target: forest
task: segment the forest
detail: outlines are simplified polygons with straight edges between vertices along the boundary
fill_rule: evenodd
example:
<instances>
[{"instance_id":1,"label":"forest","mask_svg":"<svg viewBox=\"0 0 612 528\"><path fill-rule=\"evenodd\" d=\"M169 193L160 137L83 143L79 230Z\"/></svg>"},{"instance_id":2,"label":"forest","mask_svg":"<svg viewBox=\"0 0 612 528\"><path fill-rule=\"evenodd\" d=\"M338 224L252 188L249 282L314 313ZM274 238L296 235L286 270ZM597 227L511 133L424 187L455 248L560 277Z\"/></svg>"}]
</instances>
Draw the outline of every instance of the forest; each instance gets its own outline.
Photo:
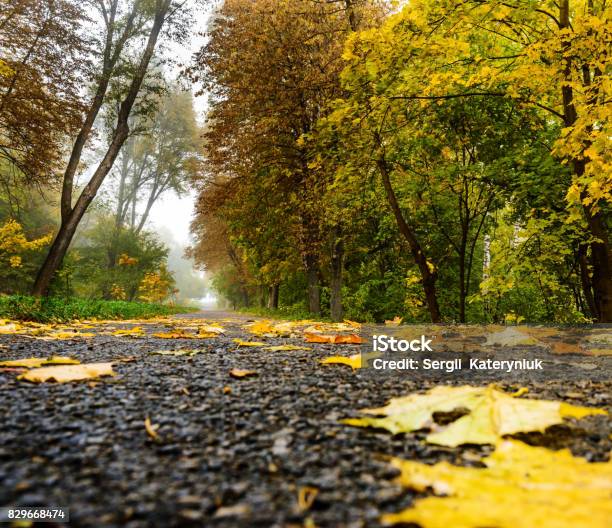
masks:
<instances>
[{"instance_id":1,"label":"forest","mask_svg":"<svg viewBox=\"0 0 612 528\"><path fill-rule=\"evenodd\" d=\"M506 2L413 0L409 2L227 0L212 24L209 41L197 55L190 76L211 99L205 136L205 166L195 183L200 192L193 227L197 242L192 250L195 260L214 272L214 284L236 305L258 305L359 320L383 321L397 315L413 321L482 322L564 322L611 321L612 313L612 257L609 238L612 166L610 162L610 9L605 2Z\"/></svg>"},{"instance_id":2,"label":"forest","mask_svg":"<svg viewBox=\"0 0 612 528\"><path fill-rule=\"evenodd\" d=\"M4 0L0 17L0 292L6 295L160 302L189 300L179 289L204 292L204 281L185 268L180 286L168 266L168 244L147 220L157 201L169 194L197 194L188 258L209 275L213 287L230 307L377 322L400 316L406 321L490 323L579 323L612 321L612 263L610 205L612 199L610 41L610 9L605 1L525 1L241 0L183 5L169 0L91 2L91 13L72 0ZM183 61L176 54L198 34L204 43ZM197 8L210 10L205 24L194 24ZM195 111L194 96L206 100L205 116Z\"/></svg>"}]
</instances>

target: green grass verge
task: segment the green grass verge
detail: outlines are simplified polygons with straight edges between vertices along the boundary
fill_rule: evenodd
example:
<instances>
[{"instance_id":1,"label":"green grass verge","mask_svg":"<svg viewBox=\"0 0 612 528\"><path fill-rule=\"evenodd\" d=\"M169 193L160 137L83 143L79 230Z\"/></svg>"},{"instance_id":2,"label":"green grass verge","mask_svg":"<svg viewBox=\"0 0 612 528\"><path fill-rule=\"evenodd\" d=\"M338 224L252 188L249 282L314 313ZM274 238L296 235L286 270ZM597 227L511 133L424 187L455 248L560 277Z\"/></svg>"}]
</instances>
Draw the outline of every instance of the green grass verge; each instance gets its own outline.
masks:
<instances>
[{"instance_id":1,"label":"green grass verge","mask_svg":"<svg viewBox=\"0 0 612 528\"><path fill-rule=\"evenodd\" d=\"M143 319L174 314L194 312L199 310L198 308L123 301L115 301L53 298L53 297L38 298L27 296L0 296L0 318L42 322L66 322L78 319Z\"/></svg>"}]
</instances>

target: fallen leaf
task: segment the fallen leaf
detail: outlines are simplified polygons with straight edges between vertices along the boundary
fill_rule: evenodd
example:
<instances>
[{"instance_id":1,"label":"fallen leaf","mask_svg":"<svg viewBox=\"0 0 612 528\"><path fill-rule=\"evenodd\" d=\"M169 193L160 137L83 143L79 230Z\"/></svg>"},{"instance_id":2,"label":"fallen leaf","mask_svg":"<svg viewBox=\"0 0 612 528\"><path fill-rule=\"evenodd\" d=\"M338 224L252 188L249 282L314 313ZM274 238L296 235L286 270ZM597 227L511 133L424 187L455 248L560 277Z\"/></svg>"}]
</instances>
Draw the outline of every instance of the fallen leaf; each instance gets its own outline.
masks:
<instances>
[{"instance_id":1,"label":"fallen leaf","mask_svg":"<svg viewBox=\"0 0 612 528\"><path fill-rule=\"evenodd\" d=\"M231 387L227 386L226 385L223 389L223 393L226 394L231 394L232 390L231 391Z\"/></svg>"},{"instance_id":2,"label":"fallen leaf","mask_svg":"<svg viewBox=\"0 0 612 528\"><path fill-rule=\"evenodd\" d=\"M265 350L276 351L285 351L306 350L311 350L311 348L307 347L291 345L280 345L278 346L271 346L265 347Z\"/></svg>"},{"instance_id":3,"label":"fallen leaf","mask_svg":"<svg viewBox=\"0 0 612 528\"><path fill-rule=\"evenodd\" d=\"M385 320L385 325L390 326L398 326L402 323L403 319L402 317L397 316L390 320Z\"/></svg>"},{"instance_id":4,"label":"fallen leaf","mask_svg":"<svg viewBox=\"0 0 612 528\"><path fill-rule=\"evenodd\" d=\"M137 361L137 358L133 356L129 356L131 357L127 357L114 360L115 362L124 363L128 363Z\"/></svg>"},{"instance_id":5,"label":"fallen leaf","mask_svg":"<svg viewBox=\"0 0 612 528\"><path fill-rule=\"evenodd\" d=\"M301 512L304 512L310 509L315 500L317 496L319 491L317 488L308 486L301 486L298 491L298 507Z\"/></svg>"},{"instance_id":6,"label":"fallen leaf","mask_svg":"<svg viewBox=\"0 0 612 528\"><path fill-rule=\"evenodd\" d=\"M119 329L112 332L111 331L111 335L116 336L137 337L144 336L144 331L142 327L138 326L130 329Z\"/></svg>"},{"instance_id":7,"label":"fallen leaf","mask_svg":"<svg viewBox=\"0 0 612 528\"><path fill-rule=\"evenodd\" d=\"M249 515L251 511L251 507L246 504L237 504L230 506L225 506L219 507L216 511L214 515L215 518L240 517L244 517Z\"/></svg>"},{"instance_id":8,"label":"fallen leaf","mask_svg":"<svg viewBox=\"0 0 612 528\"><path fill-rule=\"evenodd\" d=\"M229 373L231 377L238 378L242 378L252 376L256 376L257 372L252 370L232 369Z\"/></svg>"},{"instance_id":9,"label":"fallen leaf","mask_svg":"<svg viewBox=\"0 0 612 528\"><path fill-rule=\"evenodd\" d=\"M304 333L307 342L314 343L321 343L344 344L360 344L365 342L365 339L361 338L361 337L354 334L348 335L330 335L316 334Z\"/></svg>"},{"instance_id":10,"label":"fallen leaf","mask_svg":"<svg viewBox=\"0 0 612 528\"><path fill-rule=\"evenodd\" d=\"M151 351L150 354L159 355L184 356L194 356L199 352L196 350L159 350L157 351Z\"/></svg>"},{"instance_id":11,"label":"fallen leaf","mask_svg":"<svg viewBox=\"0 0 612 528\"><path fill-rule=\"evenodd\" d=\"M49 367L35 368L19 376L17 379L24 380L37 383L49 381L54 381L61 383L96 378L104 376L114 376L115 374L112 368L112 362L106 363L97 363L61 366L53 366Z\"/></svg>"},{"instance_id":12,"label":"fallen leaf","mask_svg":"<svg viewBox=\"0 0 612 528\"><path fill-rule=\"evenodd\" d=\"M149 417L147 417L144 421L144 426L147 433L149 437L155 441L159 441L159 435L156 431L159 427L159 425L152 425L152 424Z\"/></svg>"},{"instance_id":13,"label":"fallen leaf","mask_svg":"<svg viewBox=\"0 0 612 528\"><path fill-rule=\"evenodd\" d=\"M263 342L256 342L244 341L240 339L237 338L232 340L239 346L242 347L259 347L264 346L267 344Z\"/></svg>"},{"instance_id":14,"label":"fallen leaf","mask_svg":"<svg viewBox=\"0 0 612 528\"><path fill-rule=\"evenodd\" d=\"M203 337L193 334L187 333L183 331L176 331L174 332L166 332L154 333L152 337L163 339L194 339L199 337Z\"/></svg>"},{"instance_id":15,"label":"fallen leaf","mask_svg":"<svg viewBox=\"0 0 612 528\"><path fill-rule=\"evenodd\" d=\"M431 489L436 496L416 500L414 506L399 513L383 515L381 520L384 525L403 524L416 524L424 528L475 528L487 526L499 528L556 528L561 527L588 528L608 528L612 517L612 461L593 463L573 456L569 450L553 451L540 447L534 447L515 441L506 441L498 444L493 454L483 460L486 468L458 467L445 462L429 465L418 462L393 459L392 464L401 471L399 482L405 487L421 492Z\"/></svg>"},{"instance_id":16,"label":"fallen leaf","mask_svg":"<svg viewBox=\"0 0 612 528\"><path fill-rule=\"evenodd\" d=\"M260 322L254 323L246 326L246 329L251 333L262 336L271 335L277 335L277 332L272 325L270 321L262 321Z\"/></svg>"},{"instance_id":17,"label":"fallen leaf","mask_svg":"<svg viewBox=\"0 0 612 528\"><path fill-rule=\"evenodd\" d=\"M199 334L209 337L215 336L219 334L223 334L225 331L223 327L219 325L204 325L199 328Z\"/></svg>"},{"instance_id":18,"label":"fallen leaf","mask_svg":"<svg viewBox=\"0 0 612 528\"><path fill-rule=\"evenodd\" d=\"M496 444L501 437L520 432L543 431L549 426L561 423L565 417L581 418L588 415L599 414L607 414L605 410L589 407L579 407L557 401L520 399L524 391L513 394L508 394L498 390L493 385L485 387L459 386L437 386L423 394L415 394L393 399L384 408L364 409L364 413L385 416L342 420L344 424L356 426L384 428L394 434L428 428L433 431L425 439L430 443L453 447L464 444ZM433 420L433 413L449 412L464 409L470 411L443 428L436 425Z\"/></svg>"},{"instance_id":19,"label":"fallen leaf","mask_svg":"<svg viewBox=\"0 0 612 528\"><path fill-rule=\"evenodd\" d=\"M339 356L330 356L319 361L323 364L340 364L347 365L354 369L359 369L362 365L362 354L356 354L349 357Z\"/></svg>"},{"instance_id":20,"label":"fallen leaf","mask_svg":"<svg viewBox=\"0 0 612 528\"><path fill-rule=\"evenodd\" d=\"M30 358L18 360L12 360L0 362L0 366L5 367L13 367L36 368L44 365L55 364L55 365L62 364L80 364L80 361L67 357L53 356L50 358Z\"/></svg>"},{"instance_id":21,"label":"fallen leaf","mask_svg":"<svg viewBox=\"0 0 612 528\"><path fill-rule=\"evenodd\" d=\"M69 357L61 356L53 356L48 359L41 364L46 365L76 365L81 363L80 361Z\"/></svg>"},{"instance_id":22,"label":"fallen leaf","mask_svg":"<svg viewBox=\"0 0 612 528\"><path fill-rule=\"evenodd\" d=\"M4 323L0 325L0 334L12 334L16 333L23 328L22 327L22 326L16 323L9 323L8 321L4 320L5 321L0 321L0 323Z\"/></svg>"},{"instance_id":23,"label":"fallen leaf","mask_svg":"<svg viewBox=\"0 0 612 528\"><path fill-rule=\"evenodd\" d=\"M487 346L531 346L541 344L538 340L528 334L521 332L517 327L508 327L501 331L492 333L487 336L487 339L484 345Z\"/></svg>"}]
</instances>

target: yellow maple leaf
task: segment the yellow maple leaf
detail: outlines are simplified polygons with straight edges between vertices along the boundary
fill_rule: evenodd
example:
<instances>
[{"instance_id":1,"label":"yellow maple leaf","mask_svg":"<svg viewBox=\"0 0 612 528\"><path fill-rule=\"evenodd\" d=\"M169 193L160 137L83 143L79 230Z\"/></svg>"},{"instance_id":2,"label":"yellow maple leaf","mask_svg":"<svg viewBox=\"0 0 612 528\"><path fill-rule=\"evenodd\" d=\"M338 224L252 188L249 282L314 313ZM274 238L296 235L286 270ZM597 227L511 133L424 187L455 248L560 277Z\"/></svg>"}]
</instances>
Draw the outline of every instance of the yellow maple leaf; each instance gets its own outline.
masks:
<instances>
[{"instance_id":1,"label":"yellow maple leaf","mask_svg":"<svg viewBox=\"0 0 612 528\"><path fill-rule=\"evenodd\" d=\"M381 519L383 524L417 524L423 528L475 528L485 526L500 528L553 528L569 526L576 528L607 528L612 518L612 462L590 463L581 458L573 457L569 450L551 451L545 448L529 446L518 441L505 441L498 444L493 454L483 460L487 468L459 467L443 462L431 466L418 462L393 459L391 463L401 471L399 482L405 487L420 491L431 489L436 496L417 500L413 507L396 514L386 514Z\"/></svg>"},{"instance_id":2,"label":"yellow maple leaf","mask_svg":"<svg viewBox=\"0 0 612 528\"><path fill-rule=\"evenodd\" d=\"M505 435L531 431L543 431L549 426L561 423L565 417L581 418L593 414L607 414L604 410L587 407L580 407L556 401L523 399L517 398L526 391L509 394L496 389L493 385L485 387L459 386L437 386L423 394L413 394L403 397L393 399L383 408L365 409L361 412L384 417L367 417L343 420L343 423L355 426L384 428L394 434L428 428L433 429L426 439L430 443L452 447L464 444L495 444ZM439 427L434 424L433 417L434 412L451 412L459 409L468 409L468 413L444 427Z\"/></svg>"}]
</instances>

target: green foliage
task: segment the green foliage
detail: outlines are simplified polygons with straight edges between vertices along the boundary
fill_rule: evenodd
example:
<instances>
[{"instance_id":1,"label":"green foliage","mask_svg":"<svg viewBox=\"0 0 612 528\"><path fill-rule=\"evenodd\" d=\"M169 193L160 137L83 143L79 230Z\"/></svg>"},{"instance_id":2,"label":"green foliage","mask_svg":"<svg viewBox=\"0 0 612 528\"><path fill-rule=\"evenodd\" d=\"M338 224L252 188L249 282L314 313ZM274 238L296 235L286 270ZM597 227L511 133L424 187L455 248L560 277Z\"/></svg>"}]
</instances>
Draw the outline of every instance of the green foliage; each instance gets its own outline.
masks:
<instances>
[{"instance_id":1,"label":"green foliage","mask_svg":"<svg viewBox=\"0 0 612 528\"><path fill-rule=\"evenodd\" d=\"M152 233L145 231L138 233L131 229L123 228L116 229L112 218L102 214L97 217L94 225L81 233L77 242L69 254L55 280L52 291L54 295L112 299L111 291L119 288L125 292L125 299L130 301L137 299L140 286L147 273L157 273L162 265L167 261L168 248Z\"/></svg>"},{"instance_id":2,"label":"green foliage","mask_svg":"<svg viewBox=\"0 0 612 528\"><path fill-rule=\"evenodd\" d=\"M197 308L119 301L88 300L84 299L46 297L38 298L27 296L0 296L0 317L21 320L41 322L68 322L74 320L97 319L135 319L148 318L197 311Z\"/></svg>"}]
</instances>

